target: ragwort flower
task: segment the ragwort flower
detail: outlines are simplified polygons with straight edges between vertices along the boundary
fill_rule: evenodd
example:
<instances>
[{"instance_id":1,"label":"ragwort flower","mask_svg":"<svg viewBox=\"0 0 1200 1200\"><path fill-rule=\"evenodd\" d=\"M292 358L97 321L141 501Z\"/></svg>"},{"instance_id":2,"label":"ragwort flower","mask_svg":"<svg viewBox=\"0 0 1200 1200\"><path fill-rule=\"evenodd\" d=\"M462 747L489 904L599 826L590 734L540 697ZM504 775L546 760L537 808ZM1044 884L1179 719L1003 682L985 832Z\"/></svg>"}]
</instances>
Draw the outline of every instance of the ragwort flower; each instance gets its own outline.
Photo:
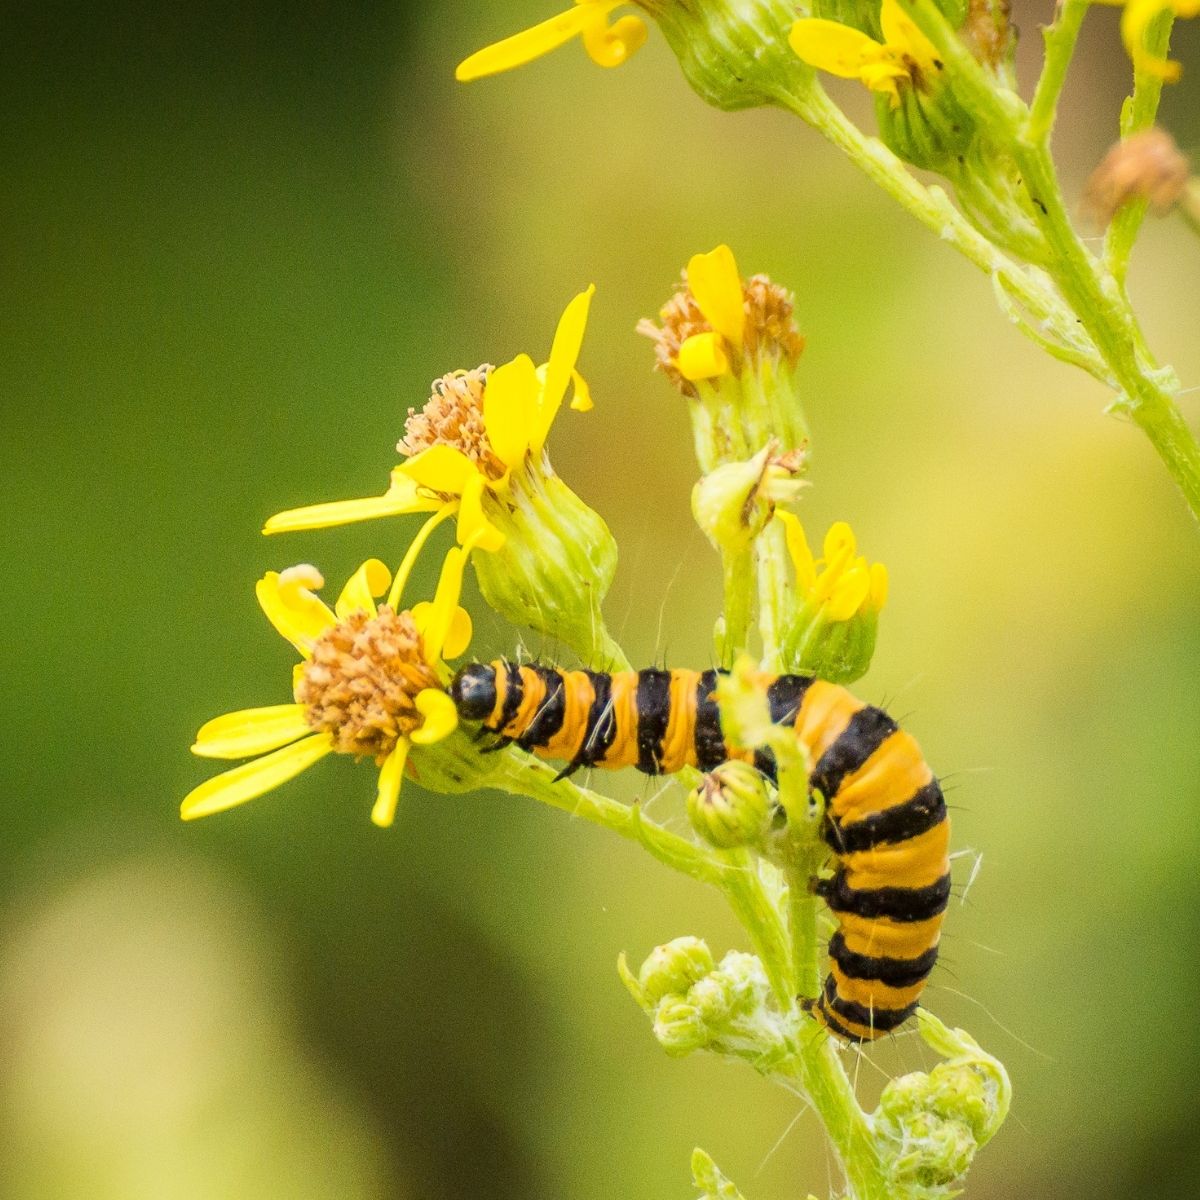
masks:
<instances>
[{"instance_id":1,"label":"ragwort flower","mask_svg":"<svg viewBox=\"0 0 1200 1200\"><path fill-rule=\"evenodd\" d=\"M1200 14L1200 0L1093 0L1098 3L1122 5L1124 9L1120 25L1122 39L1136 69L1169 82L1178 81L1182 71L1181 63L1153 55L1145 48L1145 39L1149 26L1160 14L1170 11L1180 18L1193 18Z\"/></svg>"},{"instance_id":2,"label":"ragwort flower","mask_svg":"<svg viewBox=\"0 0 1200 1200\"><path fill-rule=\"evenodd\" d=\"M199 756L217 759L258 758L205 781L182 801L181 815L186 821L240 805L280 786L331 752L372 757L380 769L372 821L383 827L393 822L410 747L432 745L447 737L457 727L457 713L438 676L441 658L460 655L470 642L470 618L458 603L467 551L453 548L447 556L434 600L404 611L396 608L407 574L403 567L394 582L385 564L369 559L350 578L332 610L313 592L324 584L317 569L306 565L266 574L255 587L260 606L277 631L295 646L304 661L296 667L293 679L294 703L230 712L203 725L191 750ZM390 591L387 603L379 607L375 600Z\"/></svg>"},{"instance_id":3,"label":"ragwort flower","mask_svg":"<svg viewBox=\"0 0 1200 1200\"><path fill-rule=\"evenodd\" d=\"M795 21L788 41L796 55L810 66L844 78L857 78L870 90L888 95L893 108L900 105L900 85L923 87L943 68L933 45L894 0L883 0L880 13L880 25L884 40L880 42L858 29L822 18L806 18Z\"/></svg>"},{"instance_id":4,"label":"ragwort flower","mask_svg":"<svg viewBox=\"0 0 1200 1200\"><path fill-rule=\"evenodd\" d=\"M785 634L788 669L812 673L830 682L847 684L861 677L868 669L875 647L878 619L888 597L888 572L882 563L871 563L858 552L855 534L846 522L833 523L825 537L821 559L814 558L799 518L779 509L775 517L783 524L800 603Z\"/></svg>"},{"instance_id":5,"label":"ragwort flower","mask_svg":"<svg viewBox=\"0 0 1200 1200\"><path fill-rule=\"evenodd\" d=\"M506 71L540 58L577 37L581 39L590 58L601 67L616 67L625 62L646 41L647 29L644 21L635 16L625 16L609 25L609 15L627 0L576 0L575 6L530 28L495 43L473 54L461 63L456 70L456 80L466 82Z\"/></svg>"},{"instance_id":6,"label":"ragwort flower","mask_svg":"<svg viewBox=\"0 0 1200 1200\"><path fill-rule=\"evenodd\" d=\"M278 513L264 525L264 534L330 527L378 517L433 511L417 539L421 544L438 523L457 512L459 544L472 540L482 550L497 551L505 537L483 513L484 494L500 495L508 488L514 473L541 459L548 433L569 388L573 385L572 409L587 412L592 406L589 389L576 368L594 288L590 287L569 302L559 321L548 362L537 368L525 353L498 367L482 366L471 371L455 371L434 382L432 397L420 411L410 410L406 431L397 448L407 459L392 471L391 486L382 496L320 504Z\"/></svg>"}]
</instances>

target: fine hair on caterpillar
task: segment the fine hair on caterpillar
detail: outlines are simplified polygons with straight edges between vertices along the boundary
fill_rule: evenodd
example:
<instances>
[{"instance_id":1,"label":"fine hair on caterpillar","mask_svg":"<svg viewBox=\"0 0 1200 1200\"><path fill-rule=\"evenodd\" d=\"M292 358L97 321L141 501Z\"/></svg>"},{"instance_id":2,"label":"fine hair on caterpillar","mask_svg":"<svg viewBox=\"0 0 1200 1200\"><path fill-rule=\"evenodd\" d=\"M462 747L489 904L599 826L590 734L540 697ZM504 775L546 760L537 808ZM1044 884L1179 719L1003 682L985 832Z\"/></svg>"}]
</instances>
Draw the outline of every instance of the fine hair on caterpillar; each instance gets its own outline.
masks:
<instances>
[{"instance_id":1,"label":"fine hair on caterpillar","mask_svg":"<svg viewBox=\"0 0 1200 1200\"><path fill-rule=\"evenodd\" d=\"M874 1040L898 1028L915 1010L937 956L943 916L950 896L949 824L941 788L915 742L883 709L864 704L841 686L806 675L774 675L763 680L771 721L793 728L812 765L808 788L825 799L823 836L837 863L834 875L816 885L838 925L829 943L830 970L810 1012L839 1038L853 1042ZM771 780L777 772L770 750L741 747L725 739L716 692L719 670L651 669L611 673L561 669L536 663L520 665L500 659L463 666L448 689L460 717L498 736L498 747L514 744L542 758L565 761L560 779L582 768L634 768L648 775L673 774L689 766L708 772L730 761L749 762Z\"/></svg>"}]
</instances>

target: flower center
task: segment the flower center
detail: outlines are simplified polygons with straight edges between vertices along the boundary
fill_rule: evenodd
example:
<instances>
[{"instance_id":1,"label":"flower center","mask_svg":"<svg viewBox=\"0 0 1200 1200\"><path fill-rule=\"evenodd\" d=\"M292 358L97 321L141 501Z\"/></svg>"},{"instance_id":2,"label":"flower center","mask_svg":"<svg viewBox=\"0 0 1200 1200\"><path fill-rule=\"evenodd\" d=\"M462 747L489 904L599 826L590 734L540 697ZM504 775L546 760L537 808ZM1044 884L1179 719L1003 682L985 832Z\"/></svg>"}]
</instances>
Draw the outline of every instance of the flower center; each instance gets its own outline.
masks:
<instances>
[{"instance_id":1,"label":"flower center","mask_svg":"<svg viewBox=\"0 0 1200 1200\"><path fill-rule=\"evenodd\" d=\"M803 351L805 341L794 322L792 296L787 290L772 282L767 275L758 274L743 282L743 299L745 315L743 355L752 360L767 356L786 360L789 366L794 366ZM712 328L685 281L659 313L660 327L647 318L638 323L638 331L654 341L658 368L685 396L694 394L695 386L680 374L677 363L680 347L691 336L711 332Z\"/></svg>"},{"instance_id":2,"label":"flower center","mask_svg":"<svg viewBox=\"0 0 1200 1200\"><path fill-rule=\"evenodd\" d=\"M398 453L411 458L435 445L448 445L462 452L490 479L497 480L504 476L506 468L494 451L486 431L483 412L483 398L491 365L485 364L472 370L452 372L434 381L430 398L421 410L410 409L405 425L405 434L397 445Z\"/></svg>"},{"instance_id":3,"label":"flower center","mask_svg":"<svg viewBox=\"0 0 1200 1200\"><path fill-rule=\"evenodd\" d=\"M314 729L332 734L336 751L359 756L372 756L380 766L399 741L424 722L414 703L420 691L441 686L435 672L425 661L421 637L408 611L397 614L385 605L375 617L358 611L325 632L314 642L312 657L303 667L295 692L297 702L306 706L306 718Z\"/></svg>"}]
</instances>

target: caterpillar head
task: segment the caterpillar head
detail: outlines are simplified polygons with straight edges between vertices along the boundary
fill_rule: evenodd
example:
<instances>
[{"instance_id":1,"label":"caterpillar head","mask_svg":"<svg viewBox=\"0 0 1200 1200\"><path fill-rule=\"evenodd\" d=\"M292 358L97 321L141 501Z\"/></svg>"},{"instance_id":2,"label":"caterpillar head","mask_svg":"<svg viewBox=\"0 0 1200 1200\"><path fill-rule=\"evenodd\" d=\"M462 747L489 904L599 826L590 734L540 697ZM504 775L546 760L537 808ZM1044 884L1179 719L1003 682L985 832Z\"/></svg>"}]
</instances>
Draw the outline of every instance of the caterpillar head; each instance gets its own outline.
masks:
<instances>
[{"instance_id":1,"label":"caterpillar head","mask_svg":"<svg viewBox=\"0 0 1200 1200\"><path fill-rule=\"evenodd\" d=\"M456 673L449 686L449 694L460 717L466 720L483 720L493 712L497 698L494 667L486 664L468 664Z\"/></svg>"}]
</instances>

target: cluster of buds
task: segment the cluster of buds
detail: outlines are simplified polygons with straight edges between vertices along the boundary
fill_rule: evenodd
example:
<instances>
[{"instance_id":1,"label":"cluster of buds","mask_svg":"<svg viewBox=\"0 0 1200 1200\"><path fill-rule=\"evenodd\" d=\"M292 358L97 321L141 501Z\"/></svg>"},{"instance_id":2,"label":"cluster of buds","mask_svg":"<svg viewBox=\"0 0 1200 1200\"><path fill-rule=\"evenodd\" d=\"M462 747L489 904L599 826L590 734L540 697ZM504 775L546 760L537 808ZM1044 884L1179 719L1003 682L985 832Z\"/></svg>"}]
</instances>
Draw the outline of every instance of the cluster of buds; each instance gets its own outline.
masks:
<instances>
[{"instance_id":1,"label":"cluster of buds","mask_svg":"<svg viewBox=\"0 0 1200 1200\"><path fill-rule=\"evenodd\" d=\"M790 1026L771 1003L771 988L760 961L754 956L731 950L717 965L705 941L688 935L655 948L634 977L622 956L617 966L627 988L653 1022L653 1034L670 1056L682 1056L703 1048L752 1061L761 1071L769 1070L771 1063L789 1052Z\"/></svg>"},{"instance_id":2,"label":"cluster of buds","mask_svg":"<svg viewBox=\"0 0 1200 1200\"><path fill-rule=\"evenodd\" d=\"M950 1030L924 1009L919 1016L921 1034L945 1059L928 1073L914 1072L894 1079L885 1086L875 1117L877 1135L890 1149L886 1159L893 1185L907 1193L916 1188L929 1197L954 1195L977 1150L990 1139L1004 1121L1011 1098L1011 1085L1004 1067L961 1029Z\"/></svg>"}]
</instances>

